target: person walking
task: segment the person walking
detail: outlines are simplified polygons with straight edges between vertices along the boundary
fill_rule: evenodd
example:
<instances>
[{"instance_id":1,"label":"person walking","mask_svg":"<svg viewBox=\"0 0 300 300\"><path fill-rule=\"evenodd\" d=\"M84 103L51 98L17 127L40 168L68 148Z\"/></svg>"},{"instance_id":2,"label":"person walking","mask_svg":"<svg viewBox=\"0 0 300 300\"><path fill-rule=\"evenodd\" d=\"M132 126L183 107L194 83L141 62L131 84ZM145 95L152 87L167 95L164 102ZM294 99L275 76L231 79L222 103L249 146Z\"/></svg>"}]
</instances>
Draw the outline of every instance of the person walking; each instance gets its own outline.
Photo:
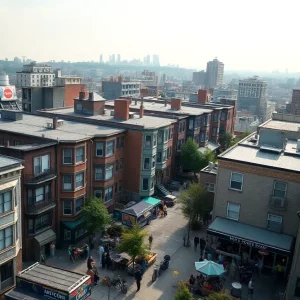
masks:
<instances>
[{"instance_id":1,"label":"person walking","mask_svg":"<svg viewBox=\"0 0 300 300\"><path fill-rule=\"evenodd\" d=\"M168 216L167 215L167 207L165 203L163 209L164 217Z\"/></svg>"},{"instance_id":2,"label":"person walking","mask_svg":"<svg viewBox=\"0 0 300 300\"><path fill-rule=\"evenodd\" d=\"M194 238L194 249L196 252L199 243L200 241L199 237L197 234ZM202 254L201 255L202 257Z\"/></svg>"},{"instance_id":3,"label":"person walking","mask_svg":"<svg viewBox=\"0 0 300 300\"><path fill-rule=\"evenodd\" d=\"M203 252L206 246L206 242L204 238L202 236L200 239L200 256L204 255L203 254Z\"/></svg>"},{"instance_id":4,"label":"person walking","mask_svg":"<svg viewBox=\"0 0 300 300\"><path fill-rule=\"evenodd\" d=\"M73 249L72 245L69 245L68 250L68 252L70 260L71 261L74 263L73 253Z\"/></svg>"},{"instance_id":5,"label":"person walking","mask_svg":"<svg viewBox=\"0 0 300 300\"><path fill-rule=\"evenodd\" d=\"M248 300L253 299L253 294L254 290L253 279L251 278L248 284Z\"/></svg>"},{"instance_id":6,"label":"person walking","mask_svg":"<svg viewBox=\"0 0 300 300\"><path fill-rule=\"evenodd\" d=\"M135 279L137 287L137 291L136 291L137 293L140 289L141 282L142 278L142 274L140 270L138 270L135 274Z\"/></svg>"},{"instance_id":7,"label":"person walking","mask_svg":"<svg viewBox=\"0 0 300 300\"><path fill-rule=\"evenodd\" d=\"M99 247L99 260L100 264L102 264L102 260L103 254L105 251L104 252L104 248L101 244Z\"/></svg>"},{"instance_id":8,"label":"person walking","mask_svg":"<svg viewBox=\"0 0 300 300\"><path fill-rule=\"evenodd\" d=\"M52 241L50 245L50 254L53 259L55 256L55 245L53 241Z\"/></svg>"},{"instance_id":9,"label":"person walking","mask_svg":"<svg viewBox=\"0 0 300 300\"><path fill-rule=\"evenodd\" d=\"M151 250L153 239L153 235L151 234L148 239L149 241L149 249Z\"/></svg>"}]
</instances>

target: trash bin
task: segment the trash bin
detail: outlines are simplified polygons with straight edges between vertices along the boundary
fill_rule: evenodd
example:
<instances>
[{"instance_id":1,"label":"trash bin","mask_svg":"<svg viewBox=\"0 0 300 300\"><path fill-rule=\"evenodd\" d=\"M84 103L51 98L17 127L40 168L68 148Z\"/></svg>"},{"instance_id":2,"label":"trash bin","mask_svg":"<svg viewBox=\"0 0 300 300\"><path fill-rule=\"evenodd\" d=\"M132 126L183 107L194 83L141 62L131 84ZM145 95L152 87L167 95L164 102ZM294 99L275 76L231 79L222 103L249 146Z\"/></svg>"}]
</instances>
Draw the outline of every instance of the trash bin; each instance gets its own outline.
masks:
<instances>
[{"instance_id":1,"label":"trash bin","mask_svg":"<svg viewBox=\"0 0 300 300\"><path fill-rule=\"evenodd\" d=\"M173 271L173 276L172 285L173 287L177 287L179 282L179 272L177 271Z\"/></svg>"}]
</instances>

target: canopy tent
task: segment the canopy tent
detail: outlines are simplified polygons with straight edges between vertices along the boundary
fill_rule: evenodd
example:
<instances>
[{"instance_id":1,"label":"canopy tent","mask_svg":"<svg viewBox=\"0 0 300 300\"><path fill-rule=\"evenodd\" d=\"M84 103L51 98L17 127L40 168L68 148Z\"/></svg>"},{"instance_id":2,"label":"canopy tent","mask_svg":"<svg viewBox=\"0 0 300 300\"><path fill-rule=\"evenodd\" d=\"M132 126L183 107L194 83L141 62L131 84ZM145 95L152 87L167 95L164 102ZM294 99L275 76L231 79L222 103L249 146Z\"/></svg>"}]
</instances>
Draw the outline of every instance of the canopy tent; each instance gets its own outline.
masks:
<instances>
[{"instance_id":1,"label":"canopy tent","mask_svg":"<svg viewBox=\"0 0 300 300\"><path fill-rule=\"evenodd\" d=\"M148 203L144 201L141 201L135 205L128 208L122 211L122 214L126 214L131 215L137 217L141 216L142 215L147 211L153 207L153 205Z\"/></svg>"},{"instance_id":2,"label":"canopy tent","mask_svg":"<svg viewBox=\"0 0 300 300\"><path fill-rule=\"evenodd\" d=\"M195 262L195 268L196 270L204 275L209 276L218 276L222 275L225 271L225 270L223 266L224 265L218 264L212 261L205 260L201 262Z\"/></svg>"},{"instance_id":3,"label":"canopy tent","mask_svg":"<svg viewBox=\"0 0 300 300\"><path fill-rule=\"evenodd\" d=\"M161 202L161 200L153 197L148 197L142 200L147 203L153 205L151 206L156 206L160 204Z\"/></svg>"}]
</instances>

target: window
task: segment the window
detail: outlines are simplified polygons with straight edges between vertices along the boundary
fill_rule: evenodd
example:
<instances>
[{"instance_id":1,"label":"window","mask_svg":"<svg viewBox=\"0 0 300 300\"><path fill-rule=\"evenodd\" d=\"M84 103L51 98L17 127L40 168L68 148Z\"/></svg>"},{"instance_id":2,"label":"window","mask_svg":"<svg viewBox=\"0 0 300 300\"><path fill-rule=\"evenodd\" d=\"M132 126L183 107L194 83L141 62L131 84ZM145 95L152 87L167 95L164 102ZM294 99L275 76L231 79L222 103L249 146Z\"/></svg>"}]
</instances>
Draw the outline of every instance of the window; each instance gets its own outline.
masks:
<instances>
[{"instance_id":1,"label":"window","mask_svg":"<svg viewBox=\"0 0 300 300\"><path fill-rule=\"evenodd\" d=\"M28 233L30 234L34 233L33 220L34 219L28 219Z\"/></svg>"},{"instance_id":2,"label":"window","mask_svg":"<svg viewBox=\"0 0 300 300\"><path fill-rule=\"evenodd\" d=\"M0 250L6 249L7 248L13 245L13 225L2 230L0 230Z\"/></svg>"},{"instance_id":3,"label":"window","mask_svg":"<svg viewBox=\"0 0 300 300\"><path fill-rule=\"evenodd\" d=\"M225 133L225 127L222 125L221 124L219 131L220 135L221 134Z\"/></svg>"},{"instance_id":4,"label":"window","mask_svg":"<svg viewBox=\"0 0 300 300\"><path fill-rule=\"evenodd\" d=\"M45 156L35 157L34 160L34 173L35 175L48 171L50 168L50 155L43 155Z\"/></svg>"},{"instance_id":5,"label":"window","mask_svg":"<svg viewBox=\"0 0 300 300\"><path fill-rule=\"evenodd\" d=\"M84 202L84 197L82 197L77 199L76 198L76 203L75 210L76 214L82 211L82 209Z\"/></svg>"},{"instance_id":6,"label":"window","mask_svg":"<svg viewBox=\"0 0 300 300\"><path fill-rule=\"evenodd\" d=\"M71 230L68 229L64 229L64 240L71 240Z\"/></svg>"},{"instance_id":7,"label":"window","mask_svg":"<svg viewBox=\"0 0 300 300\"><path fill-rule=\"evenodd\" d=\"M149 170L150 168L150 159L151 158L147 157L145 158L144 159L144 165L143 166L144 170Z\"/></svg>"},{"instance_id":8,"label":"window","mask_svg":"<svg viewBox=\"0 0 300 300\"><path fill-rule=\"evenodd\" d=\"M94 192L94 196L100 199L102 199L102 190L95 190Z\"/></svg>"},{"instance_id":9,"label":"window","mask_svg":"<svg viewBox=\"0 0 300 300\"><path fill-rule=\"evenodd\" d=\"M153 136L153 146L156 146L157 144L157 136L155 133Z\"/></svg>"},{"instance_id":10,"label":"window","mask_svg":"<svg viewBox=\"0 0 300 300\"><path fill-rule=\"evenodd\" d=\"M13 260L12 260L8 262L2 265L1 265L0 269L1 279L1 291L2 291L6 289L14 284L14 267Z\"/></svg>"},{"instance_id":11,"label":"window","mask_svg":"<svg viewBox=\"0 0 300 300\"><path fill-rule=\"evenodd\" d=\"M44 199L44 187L40 187L36 189L35 192L35 201L38 202L43 201Z\"/></svg>"},{"instance_id":12,"label":"window","mask_svg":"<svg viewBox=\"0 0 300 300\"><path fill-rule=\"evenodd\" d=\"M243 174L237 173L233 173L233 172L231 173L230 188L235 190L242 191L243 181Z\"/></svg>"},{"instance_id":13,"label":"window","mask_svg":"<svg viewBox=\"0 0 300 300\"><path fill-rule=\"evenodd\" d=\"M113 165L109 165L107 166L106 167L105 176L105 180L111 179L113 176L113 170L114 166Z\"/></svg>"},{"instance_id":14,"label":"window","mask_svg":"<svg viewBox=\"0 0 300 300\"><path fill-rule=\"evenodd\" d=\"M153 155L152 158L152 168L155 168L156 159L156 155Z\"/></svg>"},{"instance_id":15,"label":"window","mask_svg":"<svg viewBox=\"0 0 300 300\"><path fill-rule=\"evenodd\" d=\"M212 136L215 136L213 137L217 136L217 127L213 127L212 132Z\"/></svg>"},{"instance_id":16,"label":"window","mask_svg":"<svg viewBox=\"0 0 300 300\"><path fill-rule=\"evenodd\" d=\"M102 142L97 142L96 145L96 156L99 157L103 157L104 155L104 143Z\"/></svg>"},{"instance_id":17,"label":"window","mask_svg":"<svg viewBox=\"0 0 300 300\"><path fill-rule=\"evenodd\" d=\"M285 198L287 189L287 183L284 182L274 181L273 191L273 195L274 197L283 198L281 199Z\"/></svg>"},{"instance_id":18,"label":"window","mask_svg":"<svg viewBox=\"0 0 300 300\"><path fill-rule=\"evenodd\" d=\"M213 122L218 122L219 118L219 114L218 113L214 113L213 116Z\"/></svg>"},{"instance_id":19,"label":"window","mask_svg":"<svg viewBox=\"0 0 300 300\"><path fill-rule=\"evenodd\" d=\"M63 215L72 215L72 200L64 200L63 203Z\"/></svg>"},{"instance_id":20,"label":"window","mask_svg":"<svg viewBox=\"0 0 300 300\"><path fill-rule=\"evenodd\" d=\"M184 143L184 139L180 139L182 140L178 140L177 145L177 151L181 151L182 146Z\"/></svg>"},{"instance_id":21,"label":"window","mask_svg":"<svg viewBox=\"0 0 300 300\"><path fill-rule=\"evenodd\" d=\"M208 182L205 184L207 191L214 193L215 191L215 184L213 183L208 183Z\"/></svg>"},{"instance_id":22,"label":"window","mask_svg":"<svg viewBox=\"0 0 300 300\"><path fill-rule=\"evenodd\" d=\"M148 191L149 189L149 179L147 178L143 178L142 183L142 190L144 191Z\"/></svg>"},{"instance_id":23,"label":"window","mask_svg":"<svg viewBox=\"0 0 300 300\"><path fill-rule=\"evenodd\" d=\"M297 277L296 285L295 290L294 297L296 297L300 298L300 277Z\"/></svg>"},{"instance_id":24,"label":"window","mask_svg":"<svg viewBox=\"0 0 300 300\"><path fill-rule=\"evenodd\" d=\"M72 149L63 149L63 164L72 164Z\"/></svg>"},{"instance_id":25,"label":"window","mask_svg":"<svg viewBox=\"0 0 300 300\"><path fill-rule=\"evenodd\" d=\"M45 228L49 227L51 225L50 214L46 214L36 218L35 221L35 228L36 232L44 229Z\"/></svg>"},{"instance_id":26,"label":"window","mask_svg":"<svg viewBox=\"0 0 300 300\"><path fill-rule=\"evenodd\" d=\"M95 180L103 180L104 176L103 175L103 167L96 167L95 170Z\"/></svg>"},{"instance_id":27,"label":"window","mask_svg":"<svg viewBox=\"0 0 300 300\"><path fill-rule=\"evenodd\" d=\"M107 142L106 147L106 157L109 156L113 155L114 153L114 141L109 141L111 142Z\"/></svg>"},{"instance_id":28,"label":"window","mask_svg":"<svg viewBox=\"0 0 300 300\"><path fill-rule=\"evenodd\" d=\"M12 210L12 191L7 191L5 192L0 194L0 214L7 212Z\"/></svg>"},{"instance_id":29,"label":"window","mask_svg":"<svg viewBox=\"0 0 300 300\"><path fill-rule=\"evenodd\" d=\"M84 185L84 174L83 172L78 174L77 174L75 178L76 178L76 189L79 188L83 187Z\"/></svg>"},{"instance_id":30,"label":"window","mask_svg":"<svg viewBox=\"0 0 300 300\"><path fill-rule=\"evenodd\" d=\"M278 232L281 232L282 222L282 216L275 215L269 214L268 213L267 225L267 229Z\"/></svg>"},{"instance_id":31,"label":"window","mask_svg":"<svg viewBox=\"0 0 300 300\"><path fill-rule=\"evenodd\" d=\"M73 189L72 180L73 179L71 175L63 175L63 190L68 191L69 189L69 191Z\"/></svg>"},{"instance_id":32,"label":"window","mask_svg":"<svg viewBox=\"0 0 300 300\"><path fill-rule=\"evenodd\" d=\"M115 193L119 192L118 191L118 183L115 183Z\"/></svg>"},{"instance_id":33,"label":"window","mask_svg":"<svg viewBox=\"0 0 300 300\"><path fill-rule=\"evenodd\" d=\"M161 163L162 161L162 152L157 152L157 156L156 161L157 163Z\"/></svg>"},{"instance_id":34,"label":"window","mask_svg":"<svg viewBox=\"0 0 300 300\"><path fill-rule=\"evenodd\" d=\"M119 188L118 189L120 193L123 189L123 184L122 180L120 181L119 182Z\"/></svg>"},{"instance_id":35,"label":"window","mask_svg":"<svg viewBox=\"0 0 300 300\"><path fill-rule=\"evenodd\" d=\"M119 162L120 161L116 160L115 165L115 171L117 172L119 168Z\"/></svg>"},{"instance_id":36,"label":"window","mask_svg":"<svg viewBox=\"0 0 300 300\"><path fill-rule=\"evenodd\" d=\"M108 202L112 200L113 194L113 189L114 188L110 187L106 189L105 190L105 202Z\"/></svg>"},{"instance_id":37,"label":"window","mask_svg":"<svg viewBox=\"0 0 300 300\"><path fill-rule=\"evenodd\" d=\"M117 149L120 149L124 147L124 136L120 136L122 137L118 137L117 140Z\"/></svg>"},{"instance_id":38,"label":"window","mask_svg":"<svg viewBox=\"0 0 300 300\"><path fill-rule=\"evenodd\" d=\"M168 133L169 133L168 129L165 129L164 132L164 142L167 142L168 140Z\"/></svg>"},{"instance_id":39,"label":"window","mask_svg":"<svg viewBox=\"0 0 300 300\"><path fill-rule=\"evenodd\" d=\"M191 119L189 121L189 129L194 129L194 121L195 120Z\"/></svg>"},{"instance_id":40,"label":"window","mask_svg":"<svg viewBox=\"0 0 300 300\"><path fill-rule=\"evenodd\" d=\"M168 147L167 152L167 159L170 159L172 155L172 147Z\"/></svg>"},{"instance_id":41,"label":"window","mask_svg":"<svg viewBox=\"0 0 300 300\"><path fill-rule=\"evenodd\" d=\"M168 135L169 140L173 139L173 128L169 128L169 135L168 133L169 137Z\"/></svg>"},{"instance_id":42,"label":"window","mask_svg":"<svg viewBox=\"0 0 300 300\"><path fill-rule=\"evenodd\" d=\"M238 220L239 219L240 205L241 204L239 204L228 202L227 209L227 218L234 220Z\"/></svg>"},{"instance_id":43,"label":"window","mask_svg":"<svg viewBox=\"0 0 300 300\"><path fill-rule=\"evenodd\" d=\"M158 131L158 144L164 143L163 142L163 131Z\"/></svg>"},{"instance_id":44,"label":"window","mask_svg":"<svg viewBox=\"0 0 300 300\"><path fill-rule=\"evenodd\" d=\"M145 148L151 148L151 136L150 135L146 135L145 138Z\"/></svg>"},{"instance_id":45,"label":"window","mask_svg":"<svg viewBox=\"0 0 300 300\"><path fill-rule=\"evenodd\" d=\"M16 146L20 145L20 142L18 141L14 141L14 146Z\"/></svg>"},{"instance_id":46,"label":"window","mask_svg":"<svg viewBox=\"0 0 300 300\"><path fill-rule=\"evenodd\" d=\"M84 160L84 147L79 147L81 148L77 148L76 151L76 163L83 162Z\"/></svg>"}]
</instances>

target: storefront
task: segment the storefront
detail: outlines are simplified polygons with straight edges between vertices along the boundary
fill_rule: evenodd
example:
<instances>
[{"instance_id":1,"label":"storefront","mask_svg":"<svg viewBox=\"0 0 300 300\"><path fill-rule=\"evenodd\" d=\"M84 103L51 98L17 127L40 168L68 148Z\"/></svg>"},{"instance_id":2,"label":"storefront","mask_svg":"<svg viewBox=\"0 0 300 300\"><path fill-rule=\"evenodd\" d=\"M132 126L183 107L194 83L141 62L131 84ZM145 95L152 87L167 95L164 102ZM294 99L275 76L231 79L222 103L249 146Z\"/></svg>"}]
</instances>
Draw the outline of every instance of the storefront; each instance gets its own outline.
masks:
<instances>
[{"instance_id":1,"label":"storefront","mask_svg":"<svg viewBox=\"0 0 300 300\"><path fill-rule=\"evenodd\" d=\"M267 273L272 271L278 263L284 262L284 266L288 266L290 256L293 248L294 240L293 236L270 231L265 229L241 223L227 219L217 217L209 226L207 229L207 235L213 237L218 238L217 249L240 257L242 261L248 261L252 260L254 261L259 257L263 258L264 271Z\"/></svg>"},{"instance_id":2,"label":"storefront","mask_svg":"<svg viewBox=\"0 0 300 300\"><path fill-rule=\"evenodd\" d=\"M50 255L50 246L51 242L57 243L56 242L56 236L55 232L51 229L49 229L39 234L34 237L33 242L34 250L33 248L34 254L34 259L39 262L43 260L43 256L45 258Z\"/></svg>"},{"instance_id":3,"label":"storefront","mask_svg":"<svg viewBox=\"0 0 300 300\"><path fill-rule=\"evenodd\" d=\"M89 299L91 292L91 280L89 275L85 275L37 263L22 271L19 275L16 276L16 288L6 293L6 299L11 300L40 299L78 300L82 300Z\"/></svg>"},{"instance_id":4,"label":"storefront","mask_svg":"<svg viewBox=\"0 0 300 300\"><path fill-rule=\"evenodd\" d=\"M74 221L62 221L61 224L61 243L67 243L74 244L85 236L87 232L83 226L84 219L80 218Z\"/></svg>"}]
</instances>

